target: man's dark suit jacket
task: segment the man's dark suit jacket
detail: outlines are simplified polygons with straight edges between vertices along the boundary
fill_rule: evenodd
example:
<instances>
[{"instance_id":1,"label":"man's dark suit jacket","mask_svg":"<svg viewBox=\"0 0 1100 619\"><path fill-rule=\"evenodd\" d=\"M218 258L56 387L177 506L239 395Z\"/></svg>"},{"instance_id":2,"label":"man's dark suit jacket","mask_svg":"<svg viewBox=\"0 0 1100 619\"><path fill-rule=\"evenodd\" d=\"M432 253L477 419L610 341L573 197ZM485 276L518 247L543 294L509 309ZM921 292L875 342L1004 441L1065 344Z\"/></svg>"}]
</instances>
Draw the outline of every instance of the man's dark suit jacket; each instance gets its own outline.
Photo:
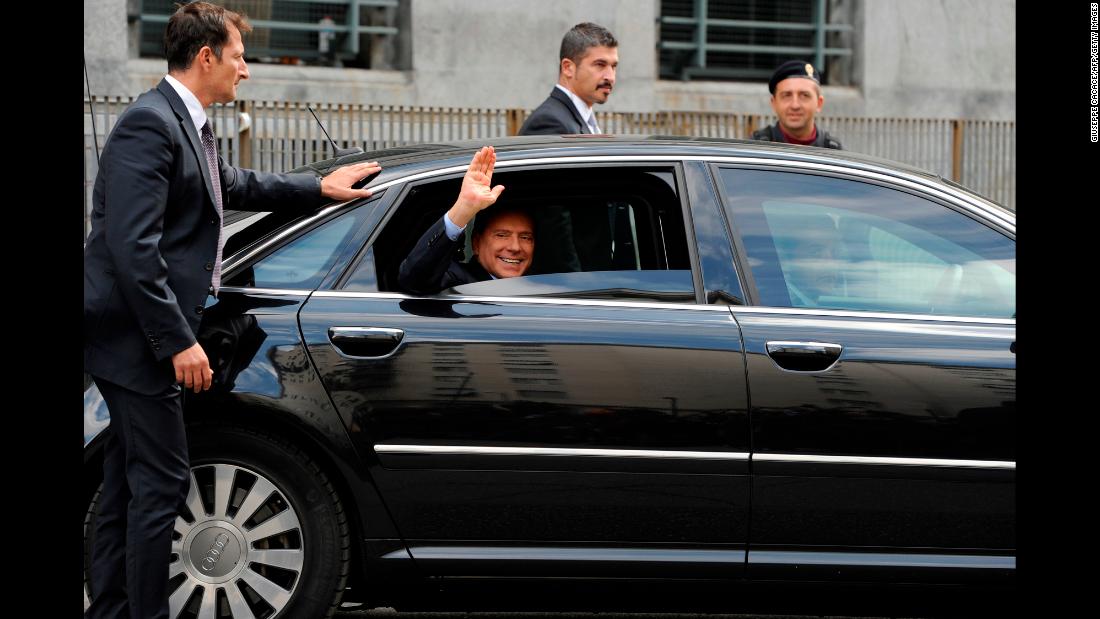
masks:
<instances>
[{"instance_id":1,"label":"man's dark suit jacket","mask_svg":"<svg viewBox=\"0 0 1100 619\"><path fill-rule=\"evenodd\" d=\"M176 382L170 356L193 346L211 281L220 224L213 197L213 187L199 135L182 99L165 79L157 87L141 95L117 122L104 147L93 193L92 230L85 244L84 271L84 371L139 393L159 393ZM267 211L294 209L309 210L322 205L319 177L305 174L285 175L267 174L230 167L219 157L224 209Z\"/></svg>"},{"instance_id":2,"label":"man's dark suit jacket","mask_svg":"<svg viewBox=\"0 0 1100 619\"><path fill-rule=\"evenodd\" d=\"M454 241L446 235L446 228L442 216L422 236L408 256L399 266L398 283L402 289L413 294L430 295L454 286L488 280L492 276L475 260L465 264L453 259L457 248L464 244L465 232L460 233Z\"/></svg>"},{"instance_id":3,"label":"man's dark suit jacket","mask_svg":"<svg viewBox=\"0 0 1100 619\"><path fill-rule=\"evenodd\" d=\"M767 141L783 143L788 143L777 123L753 132L750 139L761 141ZM815 140L811 145L817 147L837 149L843 150L841 143L835 138L817 126L817 136Z\"/></svg>"},{"instance_id":4,"label":"man's dark suit jacket","mask_svg":"<svg viewBox=\"0 0 1100 619\"><path fill-rule=\"evenodd\" d=\"M586 134L591 132L570 98L560 89L555 86L549 96L526 120L519 131L519 135L541 135Z\"/></svg>"}]
</instances>

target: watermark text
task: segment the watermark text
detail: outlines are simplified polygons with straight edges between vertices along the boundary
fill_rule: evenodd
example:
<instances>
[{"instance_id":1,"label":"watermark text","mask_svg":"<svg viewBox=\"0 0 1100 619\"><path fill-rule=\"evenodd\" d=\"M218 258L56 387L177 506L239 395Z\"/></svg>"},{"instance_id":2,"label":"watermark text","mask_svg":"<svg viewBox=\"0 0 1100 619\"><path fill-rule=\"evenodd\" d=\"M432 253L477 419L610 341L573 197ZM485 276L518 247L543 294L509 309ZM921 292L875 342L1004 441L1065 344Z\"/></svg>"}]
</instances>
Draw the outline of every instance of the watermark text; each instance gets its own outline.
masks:
<instances>
[{"instance_id":1,"label":"watermark text","mask_svg":"<svg viewBox=\"0 0 1100 619\"><path fill-rule=\"evenodd\" d=\"M1100 130L1100 118L1098 118L1100 110L1100 93L1098 87L1098 53L1100 45L1100 18L1100 8L1096 2L1091 2L1090 7L1090 141L1094 143L1100 141Z\"/></svg>"}]
</instances>

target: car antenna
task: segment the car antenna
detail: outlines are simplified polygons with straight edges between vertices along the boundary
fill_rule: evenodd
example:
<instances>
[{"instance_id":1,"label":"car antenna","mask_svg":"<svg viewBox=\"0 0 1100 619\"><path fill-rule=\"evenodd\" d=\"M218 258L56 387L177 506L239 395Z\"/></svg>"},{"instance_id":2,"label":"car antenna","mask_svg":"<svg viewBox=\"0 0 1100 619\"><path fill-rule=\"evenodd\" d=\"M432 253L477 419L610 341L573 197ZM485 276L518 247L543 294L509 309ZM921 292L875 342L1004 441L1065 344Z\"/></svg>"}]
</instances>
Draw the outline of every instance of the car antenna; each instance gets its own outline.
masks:
<instances>
[{"instance_id":1,"label":"car antenna","mask_svg":"<svg viewBox=\"0 0 1100 619\"><path fill-rule=\"evenodd\" d=\"M362 148L358 146L354 146L347 148L339 148L333 139L329 135L323 124L318 117L311 106L307 105L307 108L313 116L323 132L328 139L334 150L334 157L338 158L347 155L358 154L364 152Z\"/></svg>"},{"instance_id":2,"label":"car antenna","mask_svg":"<svg viewBox=\"0 0 1100 619\"><path fill-rule=\"evenodd\" d=\"M95 126L94 99L90 90L90 82L88 75L85 55L83 59L84 63L84 70L86 79L86 83L88 91L89 107L91 119L93 143L94 143L97 162L97 166L99 163L99 151L97 134Z\"/></svg>"}]
</instances>

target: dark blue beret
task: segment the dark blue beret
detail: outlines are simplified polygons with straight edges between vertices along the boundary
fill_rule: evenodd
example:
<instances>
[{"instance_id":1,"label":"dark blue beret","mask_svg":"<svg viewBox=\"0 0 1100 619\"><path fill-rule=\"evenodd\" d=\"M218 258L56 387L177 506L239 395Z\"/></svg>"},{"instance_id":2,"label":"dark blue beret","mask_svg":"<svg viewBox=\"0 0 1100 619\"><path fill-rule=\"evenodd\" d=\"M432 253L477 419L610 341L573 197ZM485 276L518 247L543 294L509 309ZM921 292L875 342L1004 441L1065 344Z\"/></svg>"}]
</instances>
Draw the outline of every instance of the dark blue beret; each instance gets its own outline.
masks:
<instances>
[{"instance_id":1,"label":"dark blue beret","mask_svg":"<svg viewBox=\"0 0 1100 619\"><path fill-rule=\"evenodd\" d=\"M773 74L769 82L769 92L774 95L777 84L784 79L791 77L800 77L810 79L820 84L820 74L810 63L803 60L790 60L780 65Z\"/></svg>"}]
</instances>

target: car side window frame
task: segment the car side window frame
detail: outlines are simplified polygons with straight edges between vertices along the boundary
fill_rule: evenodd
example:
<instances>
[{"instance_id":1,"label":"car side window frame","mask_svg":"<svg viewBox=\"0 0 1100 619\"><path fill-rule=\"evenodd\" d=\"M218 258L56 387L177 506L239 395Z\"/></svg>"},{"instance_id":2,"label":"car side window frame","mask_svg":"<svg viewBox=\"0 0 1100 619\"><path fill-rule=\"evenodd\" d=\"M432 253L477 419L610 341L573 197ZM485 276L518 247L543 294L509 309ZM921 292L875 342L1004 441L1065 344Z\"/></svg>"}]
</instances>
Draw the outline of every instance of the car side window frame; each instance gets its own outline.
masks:
<instances>
[{"instance_id":1,"label":"car side window frame","mask_svg":"<svg viewBox=\"0 0 1100 619\"><path fill-rule=\"evenodd\" d=\"M713 162L710 167L721 203L721 207L731 231L735 258L739 274L743 276L746 287L747 305L758 307L779 307L785 309L797 309L837 311L833 308L800 308L792 306L764 305L760 297L759 287L750 264L750 258L744 244L742 231L730 205L730 195L722 176L722 170L755 170L831 178L870 185L904 193L947 209L1015 242L1015 233L993 222L980 218L965 208L932 194L918 191L906 186L892 184L876 178L827 170L749 163L745 164ZM878 313L891 310L846 309L840 311L850 311ZM997 317L986 316L992 320Z\"/></svg>"},{"instance_id":2,"label":"car side window frame","mask_svg":"<svg viewBox=\"0 0 1100 619\"><path fill-rule=\"evenodd\" d=\"M689 247L701 278L697 285L703 295L701 304L744 305L748 303L748 292L753 286L745 280L744 270L738 261L733 247L738 238L724 209L724 202L719 191L720 182L711 166L706 161L685 161L681 168L684 190L682 196L690 217L691 239Z\"/></svg>"},{"instance_id":3,"label":"car side window frame","mask_svg":"<svg viewBox=\"0 0 1100 619\"><path fill-rule=\"evenodd\" d=\"M424 185L462 179L466 172L458 171L443 172L423 178L402 182L397 186L388 188L389 199L378 207L367 222L369 229L365 239L343 271L332 283L331 290L356 293L405 294L392 291L382 291L379 287L375 247L381 235L399 210L399 205L405 202L413 191ZM370 278L363 277L361 281L368 282L370 290L346 290L353 276L357 275L365 261L370 263Z\"/></svg>"},{"instance_id":4,"label":"car side window frame","mask_svg":"<svg viewBox=\"0 0 1100 619\"><path fill-rule=\"evenodd\" d=\"M362 216L363 220L343 238L334 249L330 258L333 262L316 283L307 287L279 286L280 289L297 290L315 290L325 288L327 280L342 269L350 249L361 245L374 211L387 192L381 192L368 198L349 203L322 216L317 218L301 228L292 232L287 239L277 239L286 228L277 229L249 246L240 249L239 254L250 254L244 262L232 264L232 274L226 279L227 283L246 270L252 270L259 263L324 226L359 209L368 209ZM248 286L233 285L226 283L225 288L263 289L270 287L252 285ZM321 210L331 207L325 206Z\"/></svg>"},{"instance_id":5,"label":"car side window frame","mask_svg":"<svg viewBox=\"0 0 1100 619\"><path fill-rule=\"evenodd\" d=\"M407 183L401 183L396 186L388 186L383 193L374 195L367 200L378 200L366 218L353 243L348 244L337 263L340 268L333 268L322 281L319 290L339 290L344 286L347 280L357 269L359 264L367 255L372 253L373 242L387 219L387 213L404 192ZM377 292L377 281L374 281L374 291Z\"/></svg>"},{"instance_id":6,"label":"car side window frame","mask_svg":"<svg viewBox=\"0 0 1100 619\"><path fill-rule=\"evenodd\" d=\"M564 163L534 163L518 166L498 167L497 172L536 172L540 171L559 172L572 168L591 170L601 168L620 170L627 168L658 169L671 173L675 186L668 189L673 192L673 199L679 209L683 240L686 244L686 255L691 275L695 304L705 304L701 272L693 222L688 198L682 160L671 158L657 162L652 160ZM373 267L375 275L373 290L345 290L349 282L360 269L364 261L375 261L374 247L387 226L392 222L399 209L416 189L441 182L460 180L465 171L443 173L425 178L420 178L397 187L390 187L393 197L377 210L378 214L366 241L340 277L334 280L333 289L349 292L375 292L383 294L396 294L420 298L401 291L383 291L378 288L376 263ZM470 298L465 295L449 295L441 297L437 294L425 298L445 298L455 300ZM642 302L667 304L671 306L680 306L684 304L655 300ZM519 300L533 297L513 297Z\"/></svg>"}]
</instances>

